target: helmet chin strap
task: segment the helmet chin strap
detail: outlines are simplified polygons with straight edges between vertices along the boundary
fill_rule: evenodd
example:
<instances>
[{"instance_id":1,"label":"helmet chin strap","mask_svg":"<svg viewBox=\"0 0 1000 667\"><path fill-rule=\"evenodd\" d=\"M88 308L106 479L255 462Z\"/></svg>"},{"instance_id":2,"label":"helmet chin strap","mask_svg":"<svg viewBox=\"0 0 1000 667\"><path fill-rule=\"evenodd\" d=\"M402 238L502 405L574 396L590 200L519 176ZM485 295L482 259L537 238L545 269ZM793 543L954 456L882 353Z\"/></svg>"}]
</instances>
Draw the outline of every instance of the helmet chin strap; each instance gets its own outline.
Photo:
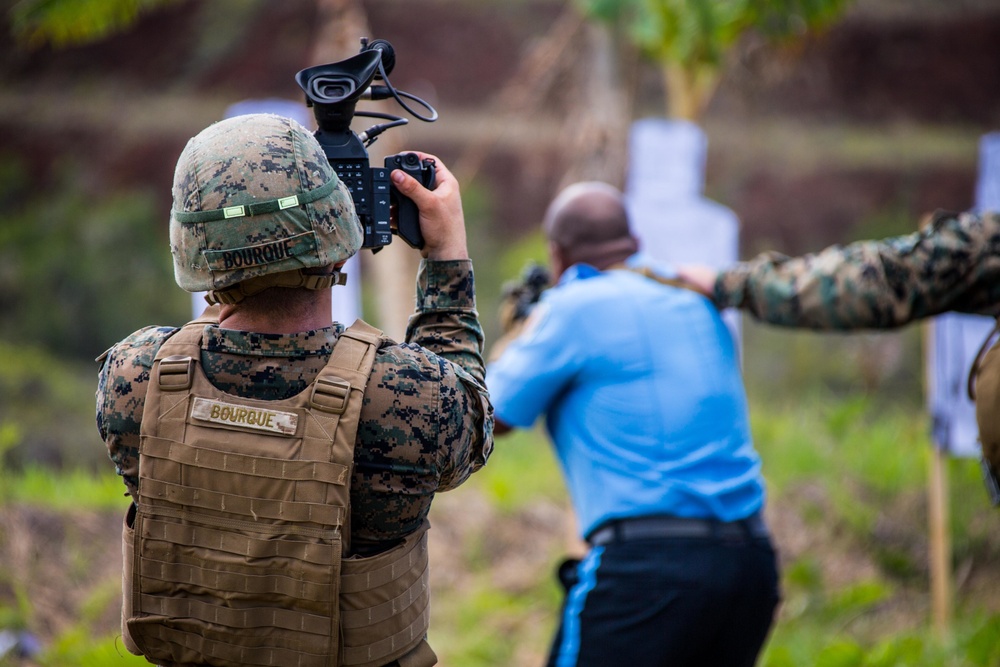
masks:
<instances>
[{"instance_id":1,"label":"helmet chin strap","mask_svg":"<svg viewBox=\"0 0 1000 667\"><path fill-rule=\"evenodd\" d=\"M236 304L251 296L271 287L294 288L313 290L321 290L337 285L345 285L347 281L347 274L341 271L335 271L325 274L314 274L306 273L301 269L297 269L248 279L223 289L208 291L204 299L210 304Z\"/></svg>"}]
</instances>

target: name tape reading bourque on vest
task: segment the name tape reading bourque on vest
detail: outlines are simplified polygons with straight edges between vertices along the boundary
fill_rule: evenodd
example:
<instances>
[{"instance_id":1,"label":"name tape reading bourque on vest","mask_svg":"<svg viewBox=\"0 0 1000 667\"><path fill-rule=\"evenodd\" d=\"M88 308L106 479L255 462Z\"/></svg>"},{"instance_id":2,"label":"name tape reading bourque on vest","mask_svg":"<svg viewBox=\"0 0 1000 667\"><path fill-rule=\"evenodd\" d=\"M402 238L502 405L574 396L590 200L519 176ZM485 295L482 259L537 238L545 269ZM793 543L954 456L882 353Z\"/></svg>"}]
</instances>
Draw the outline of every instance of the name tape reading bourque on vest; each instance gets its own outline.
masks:
<instances>
[{"instance_id":1,"label":"name tape reading bourque on vest","mask_svg":"<svg viewBox=\"0 0 1000 667\"><path fill-rule=\"evenodd\" d=\"M192 417L199 420L228 425L234 425L257 430L287 435L293 435L297 430L298 415L295 413L251 407L203 398L195 398L192 408Z\"/></svg>"}]
</instances>

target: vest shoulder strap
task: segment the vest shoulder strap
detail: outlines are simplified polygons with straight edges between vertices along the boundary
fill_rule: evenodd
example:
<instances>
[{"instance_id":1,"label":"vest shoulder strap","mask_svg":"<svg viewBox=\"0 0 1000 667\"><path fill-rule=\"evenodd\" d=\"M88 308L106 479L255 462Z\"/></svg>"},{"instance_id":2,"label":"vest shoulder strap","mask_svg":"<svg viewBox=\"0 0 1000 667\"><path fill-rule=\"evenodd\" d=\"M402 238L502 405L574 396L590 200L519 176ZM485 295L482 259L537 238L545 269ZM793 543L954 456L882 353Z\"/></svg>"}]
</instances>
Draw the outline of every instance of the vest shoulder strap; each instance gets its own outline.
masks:
<instances>
[{"instance_id":1,"label":"vest shoulder strap","mask_svg":"<svg viewBox=\"0 0 1000 667\"><path fill-rule=\"evenodd\" d=\"M311 408L339 416L334 427L334 447L348 448L352 460L364 395L379 346L388 341L383 332L361 320L358 320L343 332L335 344L327 364L321 371L314 382L309 402ZM345 551L350 549L350 512L348 511L344 524Z\"/></svg>"},{"instance_id":2,"label":"vest shoulder strap","mask_svg":"<svg viewBox=\"0 0 1000 667\"><path fill-rule=\"evenodd\" d=\"M157 353L156 360L161 360L173 356L183 356L198 359L200 355L200 342L205 325L219 323L219 306L215 305L206 309L201 316L185 324L176 332L163 342Z\"/></svg>"},{"instance_id":3,"label":"vest shoulder strap","mask_svg":"<svg viewBox=\"0 0 1000 667\"><path fill-rule=\"evenodd\" d=\"M333 365L343 369L360 369L365 357L369 351L373 352L389 340L382 331L359 319L345 330L334 346L328 366Z\"/></svg>"},{"instance_id":4,"label":"vest shoulder strap","mask_svg":"<svg viewBox=\"0 0 1000 667\"><path fill-rule=\"evenodd\" d=\"M967 394L969 399L974 402L976 401L976 390L975 388L976 380L982 366L985 355L992 345L997 334L1000 333L1000 316L998 316L994 326L984 340L979 349L975 357L967 378Z\"/></svg>"}]
</instances>

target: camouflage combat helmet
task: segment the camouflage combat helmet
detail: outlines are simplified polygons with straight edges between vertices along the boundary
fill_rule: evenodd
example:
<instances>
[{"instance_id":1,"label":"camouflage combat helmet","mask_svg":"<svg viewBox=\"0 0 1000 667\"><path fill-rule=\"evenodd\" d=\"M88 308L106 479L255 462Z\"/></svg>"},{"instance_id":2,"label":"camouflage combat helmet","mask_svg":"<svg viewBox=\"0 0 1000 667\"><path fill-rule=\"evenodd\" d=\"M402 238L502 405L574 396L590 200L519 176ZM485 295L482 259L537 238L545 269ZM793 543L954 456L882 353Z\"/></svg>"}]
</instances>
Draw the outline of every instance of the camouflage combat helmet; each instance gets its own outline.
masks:
<instances>
[{"instance_id":1,"label":"camouflage combat helmet","mask_svg":"<svg viewBox=\"0 0 1000 667\"><path fill-rule=\"evenodd\" d=\"M362 245L362 231L346 186L340 181L313 135L296 121L272 114L249 114L217 122L190 140L177 161L173 187L173 206L170 219L170 241L177 284L187 291L209 291L209 302L232 303L272 286L320 289L342 281L342 274L315 275L302 269L330 266L354 255Z\"/></svg>"}]
</instances>

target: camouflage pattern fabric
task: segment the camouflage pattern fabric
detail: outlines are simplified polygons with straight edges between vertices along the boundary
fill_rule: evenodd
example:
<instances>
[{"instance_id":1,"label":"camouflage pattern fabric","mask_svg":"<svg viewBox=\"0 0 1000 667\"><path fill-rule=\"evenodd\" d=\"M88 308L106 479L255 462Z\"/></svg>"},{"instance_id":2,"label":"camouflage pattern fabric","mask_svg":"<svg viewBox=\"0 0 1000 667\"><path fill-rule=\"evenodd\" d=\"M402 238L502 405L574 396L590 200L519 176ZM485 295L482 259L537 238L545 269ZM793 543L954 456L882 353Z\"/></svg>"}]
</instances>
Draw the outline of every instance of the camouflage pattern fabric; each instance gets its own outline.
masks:
<instances>
[{"instance_id":1,"label":"camouflage pattern fabric","mask_svg":"<svg viewBox=\"0 0 1000 667\"><path fill-rule=\"evenodd\" d=\"M1000 214L935 214L929 226L917 233L876 241L862 241L795 258L768 252L718 274L713 296L720 308L733 307L747 310L757 319L776 325L833 330L890 328L947 311L995 316L1000 313Z\"/></svg>"},{"instance_id":2,"label":"camouflage pattern fabric","mask_svg":"<svg viewBox=\"0 0 1000 667\"><path fill-rule=\"evenodd\" d=\"M416 530L428 513L434 493L456 488L485 463L492 449L493 417L485 382L483 335L476 310L472 266L468 260L422 262L417 283L417 309L409 323L405 343L388 345L380 349L366 390L358 432L351 495L352 544L356 553L366 555L385 550ZM266 400L282 399L302 391L322 369L345 326L335 323L331 327L297 334L263 334L234 331L208 325L202 343L202 363L211 382L224 392ZM153 359L162 342L177 330L171 327L146 327L111 348L100 373L97 394L97 423L110 455L130 494L135 498L139 463L138 443L144 399Z\"/></svg>"},{"instance_id":3,"label":"camouflage pattern fabric","mask_svg":"<svg viewBox=\"0 0 1000 667\"><path fill-rule=\"evenodd\" d=\"M173 208L170 218L170 242L177 284L187 291L202 291L226 287L252 278L308 267L330 266L355 254L362 245L363 234L347 187L339 180L314 135L292 119L270 114L249 114L214 123L189 141L178 160L173 183ZM198 217L215 210L219 219L202 220ZM310 201L310 192L319 198Z\"/></svg>"}]
</instances>

